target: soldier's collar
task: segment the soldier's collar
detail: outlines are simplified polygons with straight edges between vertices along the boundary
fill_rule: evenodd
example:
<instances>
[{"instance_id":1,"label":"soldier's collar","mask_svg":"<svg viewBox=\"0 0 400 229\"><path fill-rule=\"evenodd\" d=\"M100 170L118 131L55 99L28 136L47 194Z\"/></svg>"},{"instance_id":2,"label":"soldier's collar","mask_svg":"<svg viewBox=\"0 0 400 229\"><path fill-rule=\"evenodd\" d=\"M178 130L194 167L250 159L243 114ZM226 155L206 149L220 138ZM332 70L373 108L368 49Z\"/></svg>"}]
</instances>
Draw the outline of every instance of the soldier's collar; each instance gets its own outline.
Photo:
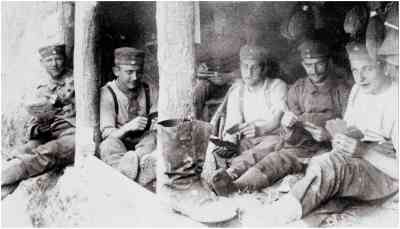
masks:
<instances>
[{"instance_id":1,"label":"soldier's collar","mask_svg":"<svg viewBox=\"0 0 400 229\"><path fill-rule=\"evenodd\" d=\"M336 76L332 76L329 72L328 75L324 82L321 83L317 85L318 84L313 83L311 79L309 78L307 78L307 82L306 86L309 92L314 93L319 92L324 93L328 92L335 87L336 82L337 81L332 78Z\"/></svg>"},{"instance_id":2,"label":"soldier's collar","mask_svg":"<svg viewBox=\"0 0 400 229\"><path fill-rule=\"evenodd\" d=\"M52 91L53 90L58 86L62 86L61 87L65 85L65 79L69 74L70 72L65 68L58 79L55 79L50 76L49 79L49 87Z\"/></svg>"},{"instance_id":3,"label":"soldier's collar","mask_svg":"<svg viewBox=\"0 0 400 229\"><path fill-rule=\"evenodd\" d=\"M52 90L56 89L57 87L61 87L65 85L64 77L63 77L59 79L55 79L51 78L49 80L49 88Z\"/></svg>"},{"instance_id":4,"label":"soldier's collar","mask_svg":"<svg viewBox=\"0 0 400 229\"><path fill-rule=\"evenodd\" d=\"M254 93L260 91L258 90L266 91L269 85L269 79L267 76L264 80L264 82L263 82L261 87L256 90L245 85L246 90L251 93Z\"/></svg>"},{"instance_id":5,"label":"soldier's collar","mask_svg":"<svg viewBox=\"0 0 400 229\"><path fill-rule=\"evenodd\" d=\"M115 78L115 85L118 89L120 91L125 95L130 98L135 98L139 96L137 95L139 95L141 91L143 86L141 85L144 83L140 82L134 90L132 90L126 91L122 89L119 85L118 81Z\"/></svg>"}]
</instances>

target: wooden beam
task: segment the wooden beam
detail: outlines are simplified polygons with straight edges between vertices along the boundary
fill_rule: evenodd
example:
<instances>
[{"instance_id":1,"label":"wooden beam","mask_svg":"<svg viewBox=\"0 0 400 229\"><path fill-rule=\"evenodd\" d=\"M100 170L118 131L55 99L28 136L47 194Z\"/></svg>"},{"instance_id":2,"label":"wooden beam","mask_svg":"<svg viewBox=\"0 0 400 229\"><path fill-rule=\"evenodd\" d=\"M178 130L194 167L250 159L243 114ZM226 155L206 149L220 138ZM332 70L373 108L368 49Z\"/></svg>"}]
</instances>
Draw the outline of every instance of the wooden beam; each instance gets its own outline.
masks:
<instances>
[{"instance_id":1,"label":"wooden beam","mask_svg":"<svg viewBox=\"0 0 400 229\"><path fill-rule=\"evenodd\" d=\"M195 48L194 44L195 34L195 2L165 2L157 1L156 13L158 52L159 80L159 98L158 107L159 121L174 118L178 118L193 117L193 104L192 100L193 94L193 88L195 73ZM157 163L157 192L161 193L162 187L167 178L163 174L165 170L164 168L165 164L161 155L162 149L165 148L160 140L158 141L159 163ZM159 133L158 140L161 137Z\"/></svg>"},{"instance_id":2,"label":"wooden beam","mask_svg":"<svg viewBox=\"0 0 400 229\"><path fill-rule=\"evenodd\" d=\"M96 147L95 134L97 132L99 120L99 92L98 77L99 75L96 69L95 59L96 53L95 47L96 41L95 10L98 2L75 2L75 18L74 47L74 69L75 87L76 109L76 132L75 165L79 165L88 155L94 155Z\"/></svg>"}]
</instances>

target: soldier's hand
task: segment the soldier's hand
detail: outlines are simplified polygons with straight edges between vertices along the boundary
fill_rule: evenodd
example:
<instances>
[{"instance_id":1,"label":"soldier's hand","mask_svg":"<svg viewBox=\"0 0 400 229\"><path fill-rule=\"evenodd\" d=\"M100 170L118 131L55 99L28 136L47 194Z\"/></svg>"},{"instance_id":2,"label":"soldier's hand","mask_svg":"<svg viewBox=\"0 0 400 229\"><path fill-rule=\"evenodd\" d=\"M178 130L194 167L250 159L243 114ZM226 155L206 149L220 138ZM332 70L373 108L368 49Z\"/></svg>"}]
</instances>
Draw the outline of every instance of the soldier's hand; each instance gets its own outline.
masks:
<instances>
[{"instance_id":1,"label":"soldier's hand","mask_svg":"<svg viewBox=\"0 0 400 229\"><path fill-rule=\"evenodd\" d=\"M356 157L358 158L362 156L364 149L363 151L364 148L362 144L359 140L349 137L343 134L338 134L334 136L332 143L333 148L338 151L338 152L350 157Z\"/></svg>"},{"instance_id":2,"label":"soldier's hand","mask_svg":"<svg viewBox=\"0 0 400 229\"><path fill-rule=\"evenodd\" d=\"M285 127L289 128L293 126L298 120L298 117L292 112L288 111L286 112L285 112L282 118L281 123L282 126Z\"/></svg>"},{"instance_id":3,"label":"soldier's hand","mask_svg":"<svg viewBox=\"0 0 400 229\"><path fill-rule=\"evenodd\" d=\"M147 118L142 116L139 116L137 117L126 124L126 128L128 131L143 130L144 130L147 124Z\"/></svg>"},{"instance_id":4,"label":"soldier's hand","mask_svg":"<svg viewBox=\"0 0 400 229\"><path fill-rule=\"evenodd\" d=\"M258 129L255 125L254 123L249 122L247 123L241 124L239 127L239 131L241 134L247 138L252 138L258 135Z\"/></svg>"},{"instance_id":5,"label":"soldier's hand","mask_svg":"<svg viewBox=\"0 0 400 229\"><path fill-rule=\"evenodd\" d=\"M326 141L330 139L330 135L326 129L322 127L314 125L314 124L307 122L304 125L304 127L312 136L316 141L321 142Z\"/></svg>"},{"instance_id":6,"label":"soldier's hand","mask_svg":"<svg viewBox=\"0 0 400 229\"><path fill-rule=\"evenodd\" d=\"M237 155L238 155L238 151L235 149L233 149L221 146L218 146L213 149L213 153L216 154L221 157L226 159L231 158Z\"/></svg>"},{"instance_id":7,"label":"soldier's hand","mask_svg":"<svg viewBox=\"0 0 400 229\"><path fill-rule=\"evenodd\" d=\"M254 144L247 138L245 138L241 140L240 143L240 151L243 152L250 149L254 147Z\"/></svg>"},{"instance_id":8,"label":"soldier's hand","mask_svg":"<svg viewBox=\"0 0 400 229\"><path fill-rule=\"evenodd\" d=\"M44 123L40 123L36 128L36 129L39 134L42 133L46 133L50 132L51 127L50 122L42 122Z\"/></svg>"},{"instance_id":9,"label":"soldier's hand","mask_svg":"<svg viewBox=\"0 0 400 229\"><path fill-rule=\"evenodd\" d=\"M391 141L387 141L376 145L372 147L372 150L381 154L391 157L395 158L396 154L396 151Z\"/></svg>"}]
</instances>

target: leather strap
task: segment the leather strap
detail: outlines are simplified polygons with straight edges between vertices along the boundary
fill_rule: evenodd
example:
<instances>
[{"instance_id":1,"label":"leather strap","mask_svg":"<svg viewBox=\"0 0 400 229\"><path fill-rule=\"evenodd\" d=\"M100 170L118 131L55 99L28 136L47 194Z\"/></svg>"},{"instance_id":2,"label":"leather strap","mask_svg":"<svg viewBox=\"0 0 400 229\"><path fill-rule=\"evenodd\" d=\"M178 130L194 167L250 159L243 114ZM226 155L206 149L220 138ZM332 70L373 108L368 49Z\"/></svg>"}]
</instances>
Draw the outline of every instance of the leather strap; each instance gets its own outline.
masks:
<instances>
[{"instance_id":1,"label":"leather strap","mask_svg":"<svg viewBox=\"0 0 400 229\"><path fill-rule=\"evenodd\" d=\"M111 94L113 98L114 104L114 108L117 116L119 114L119 110L118 101L116 95L114 91L109 84L108 86L107 84L107 88Z\"/></svg>"}]
</instances>

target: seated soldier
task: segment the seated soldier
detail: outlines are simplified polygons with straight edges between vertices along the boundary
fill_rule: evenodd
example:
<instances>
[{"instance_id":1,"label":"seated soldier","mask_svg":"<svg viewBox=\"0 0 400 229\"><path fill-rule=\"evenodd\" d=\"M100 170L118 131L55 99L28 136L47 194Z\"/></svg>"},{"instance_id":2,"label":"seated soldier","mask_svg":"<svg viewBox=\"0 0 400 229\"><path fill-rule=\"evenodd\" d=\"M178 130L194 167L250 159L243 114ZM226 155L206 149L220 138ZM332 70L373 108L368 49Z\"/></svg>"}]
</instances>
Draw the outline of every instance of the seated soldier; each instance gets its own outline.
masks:
<instances>
[{"instance_id":1,"label":"seated soldier","mask_svg":"<svg viewBox=\"0 0 400 229\"><path fill-rule=\"evenodd\" d=\"M3 164L2 171L2 191L5 185L12 184L16 182L42 173L56 166L64 166L73 162L74 158L75 134L75 99L72 70L65 68L65 45L50 45L39 49L39 53L41 57L40 61L42 66L46 71L47 75L43 80L35 89L35 95L26 102L28 112L34 116L29 126L27 133L29 140L26 144L15 148L11 154L14 158Z\"/></svg>"},{"instance_id":2,"label":"seated soldier","mask_svg":"<svg viewBox=\"0 0 400 229\"><path fill-rule=\"evenodd\" d=\"M152 117L156 110L157 106L158 93L154 85L149 85L142 80L144 53L143 51L129 47L122 47L114 50L114 63L113 72L117 79L107 83L101 90L100 107L100 129L103 140L100 145L100 155L101 159L131 179L136 180L142 185L146 185L155 179L155 158L151 153L156 149L156 134L155 129L151 128L153 122Z\"/></svg>"},{"instance_id":3,"label":"seated soldier","mask_svg":"<svg viewBox=\"0 0 400 229\"><path fill-rule=\"evenodd\" d=\"M261 217L255 213L250 217L255 217L261 225L266 226L267 224L278 225L302 218L324 203L333 198L343 197L366 201L382 199L398 192L398 163L397 159L398 141L397 135L398 117L394 104L398 87L391 77L384 76L384 64L378 60L371 58L363 44L354 44L347 47L354 78L356 83L352 88L344 118L348 126L352 126L362 132L361 136L347 133L335 135L332 140L333 150L329 153L312 158L303 178L295 183L290 193L286 195L274 204L267 207L264 212L269 212Z\"/></svg>"},{"instance_id":4,"label":"seated soldier","mask_svg":"<svg viewBox=\"0 0 400 229\"><path fill-rule=\"evenodd\" d=\"M237 81L240 77L239 69L229 73L222 73L218 71L213 71L204 62L198 66L197 80L196 84L194 88L194 97L193 95L194 103L194 108L195 118L200 120L204 119L203 114L205 106L207 101L214 98L214 99L223 98L233 83Z\"/></svg>"},{"instance_id":5,"label":"seated soldier","mask_svg":"<svg viewBox=\"0 0 400 229\"><path fill-rule=\"evenodd\" d=\"M289 174L303 172L309 159L317 153L330 150L329 135L327 131L324 127L326 121L336 118L342 118L345 108L350 89L344 81L339 79L332 71L328 47L320 41L306 40L299 47L303 66L307 74L307 78L300 78L290 88L288 94L288 110L285 111L281 122L282 126L283 148L276 152L270 153L240 176L237 176L234 169L222 170L213 177L220 182L215 189L221 188L220 195L227 195L238 190L249 191L259 190L269 186L279 179L284 177Z\"/></svg>"},{"instance_id":6,"label":"seated soldier","mask_svg":"<svg viewBox=\"0 0 400 229\"><path fill-rule=\"evenodd\" d=\"M270 78L268 62L269 58L267 50L263 47L252 45L244 45L240 50L240 59L241 81L233 85L228 94L226 104L226 119L223 140L228 141L239 146L241 155L236 157L228 156L230 158L226 160L222 158L227 158L226 153L224 147L217 147L213 150L213 144L209 147L206 158L205 171L203 175L207 180L211 180L211 185L215 187L214 178L213 158L223 168L228 167L228 171L234 180L239 177L252 165L263 158L268 152L272 151L279 140L279 126L281 117L286 106L287 86L285 82L280 79ZM236 126L236 130L233 133L228 130ZM222 191L215 189L217 193Z\"/></svg>"}]
</instances>

